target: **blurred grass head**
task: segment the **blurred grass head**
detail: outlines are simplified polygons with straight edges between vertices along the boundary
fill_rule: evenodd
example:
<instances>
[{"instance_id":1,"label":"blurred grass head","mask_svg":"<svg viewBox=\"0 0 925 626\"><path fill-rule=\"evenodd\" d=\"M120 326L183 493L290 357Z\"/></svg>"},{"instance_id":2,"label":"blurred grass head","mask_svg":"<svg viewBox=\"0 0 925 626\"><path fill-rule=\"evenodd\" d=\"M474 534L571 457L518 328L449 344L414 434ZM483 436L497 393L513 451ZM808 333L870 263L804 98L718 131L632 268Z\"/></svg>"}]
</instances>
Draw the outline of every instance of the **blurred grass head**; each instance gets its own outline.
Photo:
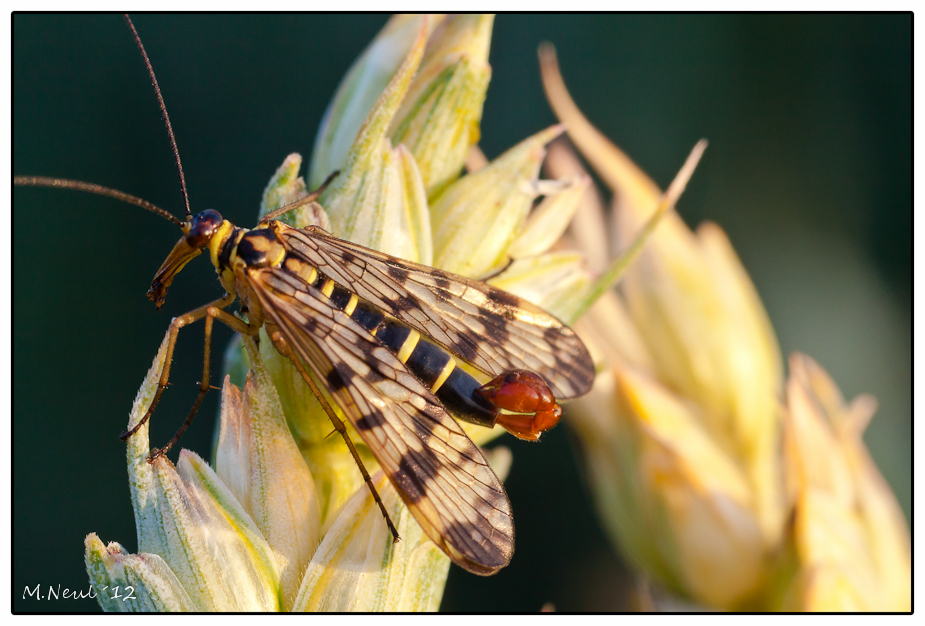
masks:
<instances>
[{"instance_id":1,"label":"blurred grass head","mask_svg":"<svg viewBox=\"0 0 925 626\"><path fill-rule=\"evenodd\" d=\"M702 606L731 610L909 610L908 530L894 499L867 454L859 435L873 410L865 399L846 410L831 380L806 357L793 357L787 401L792 404L811 395L824 398L838 441L829 442L797 427L811 420L805 409L784 408L781 358L772 327L754 287L721 228L707 223L693 232L671 211L658 224L616 290L605 294L576 326L603 366L592 392L568 407L569 422L578 435L588 478L601 520L615 546L643 576ZM539 51L549 103L583 156L614 197L609 218L598 195L587 195L571 233L600 269L614 252L630 249L664 197L656 184L584 117L567 92L551 46ZM554 147L548 166L553 176L581 175L584 166L565 144ZM829 499L810 488L812 471L803 471L803 462L811 465L816 478L831 478L842 486L842 508L818 506ZM887 522L879 536L868 524L874 515ZM890 585L866 585L884 575ZM815 456L819 450L833 449L832 455Z\"/></svg>"}]
</instances>

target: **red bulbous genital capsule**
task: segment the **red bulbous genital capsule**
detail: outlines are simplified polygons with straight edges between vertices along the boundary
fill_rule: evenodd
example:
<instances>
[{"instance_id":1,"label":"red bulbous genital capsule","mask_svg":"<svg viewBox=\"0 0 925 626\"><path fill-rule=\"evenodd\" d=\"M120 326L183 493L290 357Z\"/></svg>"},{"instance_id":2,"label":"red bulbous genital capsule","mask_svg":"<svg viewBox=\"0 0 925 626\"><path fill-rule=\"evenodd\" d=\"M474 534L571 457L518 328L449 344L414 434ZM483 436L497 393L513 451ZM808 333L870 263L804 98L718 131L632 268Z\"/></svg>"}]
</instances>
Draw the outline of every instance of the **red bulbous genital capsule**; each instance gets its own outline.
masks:
<instances>
[{"instance_id":1,"label":"red bulbous genital capsule","mask_svg":"<svg viewBox=\"0 0 925 626\"><path fill-rule=\"evenodd\" d=\"M555 426L561 417L561 410L545 380L535 373L525 370L513 370L497 377L477 390L480 395L499 409L497 423L519 438L531 441L537 441L541 434ZM501 413L508 410L513 413Z\"/></svg>"}]
</instances>

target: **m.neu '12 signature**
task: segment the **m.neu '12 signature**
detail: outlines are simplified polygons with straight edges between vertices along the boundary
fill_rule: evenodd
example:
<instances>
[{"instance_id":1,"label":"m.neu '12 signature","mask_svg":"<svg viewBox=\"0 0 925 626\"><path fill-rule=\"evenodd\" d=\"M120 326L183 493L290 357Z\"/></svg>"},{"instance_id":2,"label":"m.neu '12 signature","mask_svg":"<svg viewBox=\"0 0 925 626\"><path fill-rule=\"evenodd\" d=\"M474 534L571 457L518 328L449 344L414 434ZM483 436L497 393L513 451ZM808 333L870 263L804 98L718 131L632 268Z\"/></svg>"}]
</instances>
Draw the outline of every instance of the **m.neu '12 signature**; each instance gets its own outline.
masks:
<instances>
[{"instance_id":1,"label":"m.neu '12 signature","mask_svg":"<svg viewBox=\"0 0 925 626\"><path fill-rule=\"evenodd\" d=\"M78 589L62 588L62 584L46 586L46 591L42 593L41 584L37 584L32 587L26 585L23 592L23 599L29 597L36 600L77 600L89 598L94 600L99 595L108 595L109 599L127 601L139 599L134 594L135 590L133 586L107 586L97 589L90 585L88 589Z\"/></svg>"}]
</instances>

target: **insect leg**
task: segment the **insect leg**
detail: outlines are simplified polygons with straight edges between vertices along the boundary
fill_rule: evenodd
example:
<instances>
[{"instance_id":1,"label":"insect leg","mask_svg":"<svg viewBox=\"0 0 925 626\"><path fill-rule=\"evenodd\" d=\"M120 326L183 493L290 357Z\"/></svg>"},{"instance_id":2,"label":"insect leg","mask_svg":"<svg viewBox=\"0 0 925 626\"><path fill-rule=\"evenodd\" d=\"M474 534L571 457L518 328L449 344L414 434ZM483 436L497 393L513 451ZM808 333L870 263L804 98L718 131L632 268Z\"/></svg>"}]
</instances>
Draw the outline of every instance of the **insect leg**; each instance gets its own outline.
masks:
<instances>
[{"instance_id":1,"label":"insect leg","mask_svg":"<svg viewBox=\"0 0 925 626\"><path fill-rule=\"evenodd\" d=\"M315 201L334 179L339 173L339 171L335 171L314 191L309 194L305 197L294 202L274 210L268 213L263 217L263 221L269 222L295 209Z\"/></svg>"},{"instance_id":2,"label":"insect leg","mask_svg":"<svg viewBox=\"0 0 925 626\"><path fill-rule=\"evenodd\" d=\"M203 370L199 393L185 421L167 444L159 449L153 449L149 455L147 462L151 463L157 458L166 454L179 439L190 425L197 412L202 401L211 387L209 383L210 369L211 339L214 319L218 319L236 332L245 335L255 335L259 332L260 324L248 324L215 306L208 305L205 312L205 332ZM193 319L185 323L190 323Z\"/></svg>"},{"instance_id":3,"label":"insect leg","mask_svg":"<svg viewBox=\"0 0 925 626\"><path fill-rule=\"evenodd\" d=\"M235 294L227 294L222 298L198 308L184 315L179 316L173 319L170 326L167 352L157 391L148 410L135 426L128 430L121 433L120 438L124 441L130 437L147 422L157 405L162 393L168 384L171 363L179 329L207 315L208 308L223 308L235 300Z\"/></svg>"},{"instance_id":4,"label":"insect leg","mask_svg":"<svg viewBox=\"0 0 925 626\"><path fill-rule=\"evenodd\" d=\"M395 542L400 541L400 536L389 515L360 457L346 430L344 423L337 416L301 362L291 349L280 331L277 330L271 333L271 340L276 348L293 363L316 397L332 423L336 431L340 433L359 468L365 482L384 517Z\"/></svg>"}]
</instances>

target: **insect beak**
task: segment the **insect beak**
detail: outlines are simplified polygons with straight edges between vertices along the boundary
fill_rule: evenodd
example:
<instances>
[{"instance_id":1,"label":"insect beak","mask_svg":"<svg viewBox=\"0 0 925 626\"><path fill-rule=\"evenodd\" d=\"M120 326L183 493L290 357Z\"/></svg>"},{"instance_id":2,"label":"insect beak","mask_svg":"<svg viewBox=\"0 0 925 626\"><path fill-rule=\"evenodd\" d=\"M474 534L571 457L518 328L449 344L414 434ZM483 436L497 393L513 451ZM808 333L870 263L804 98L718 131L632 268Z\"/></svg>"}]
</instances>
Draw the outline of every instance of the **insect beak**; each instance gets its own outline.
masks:
<instances>
[{"instance_id":1,"label":"insect beak","mask_svg":"<svg viewBox=\"0 0 925 626\"><path fill-rule=\"evenodd\" d=\"M187 263L202 252L202 248L196 248L189 245L184 235L178 242L157 272L147 293L147 297L155 303L157 310L164 304L167 290L174 278Z\"/></svg>"}]
</instances>

